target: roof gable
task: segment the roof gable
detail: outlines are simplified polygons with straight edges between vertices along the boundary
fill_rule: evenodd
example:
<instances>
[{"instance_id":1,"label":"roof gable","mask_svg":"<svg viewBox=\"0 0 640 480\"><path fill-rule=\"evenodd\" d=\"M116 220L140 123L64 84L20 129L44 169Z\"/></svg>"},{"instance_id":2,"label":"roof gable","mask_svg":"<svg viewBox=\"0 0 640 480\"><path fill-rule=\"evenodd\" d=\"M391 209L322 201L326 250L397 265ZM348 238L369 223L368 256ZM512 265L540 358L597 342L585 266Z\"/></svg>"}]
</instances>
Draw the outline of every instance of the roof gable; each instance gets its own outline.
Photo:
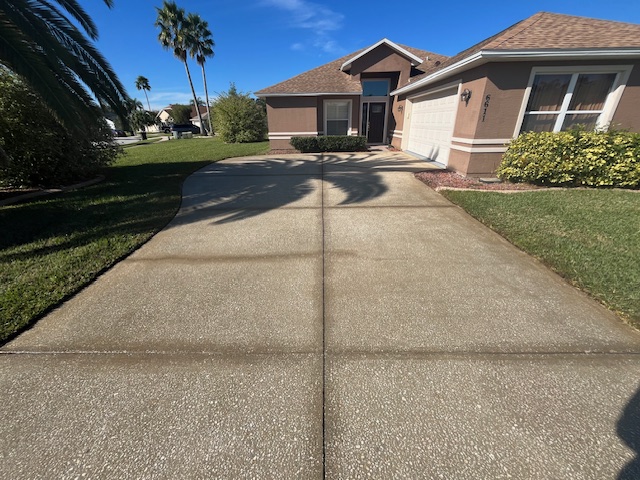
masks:
<instances>
[{"instance_id":1,"label":"roof gable","mask_svg":"<svg viewBox=\"0 0 640 480\"><path fill-rule=\"evenodd\" d=\"M341 66L351 59L361 58L366 50L372 51L370 47L350 54L279 83L255 92L256 96L298 95L347 94L360 95L362 92L361 83L357 78L341 70ZM393 44L419 59L424 59L421 64L415 67L413 74L418 75L436 70L441 63L449 57L402 45Z\"/></svg>"},{"instance_id":2,"label":"roof gable","mask_svg":"<svg viewBox=\"0 0 640 480\"><path fill-rule=\"evenodd\" d=\"M398 54L410 61L412 66L419 66L424 61L422 59L395 43L383 37L383 39L352 57L348 59L341 65L340 70L343 71L348 71L354 62L361 58L380 46L385 45L393 50Z\"/></svg>"}]
</instances>

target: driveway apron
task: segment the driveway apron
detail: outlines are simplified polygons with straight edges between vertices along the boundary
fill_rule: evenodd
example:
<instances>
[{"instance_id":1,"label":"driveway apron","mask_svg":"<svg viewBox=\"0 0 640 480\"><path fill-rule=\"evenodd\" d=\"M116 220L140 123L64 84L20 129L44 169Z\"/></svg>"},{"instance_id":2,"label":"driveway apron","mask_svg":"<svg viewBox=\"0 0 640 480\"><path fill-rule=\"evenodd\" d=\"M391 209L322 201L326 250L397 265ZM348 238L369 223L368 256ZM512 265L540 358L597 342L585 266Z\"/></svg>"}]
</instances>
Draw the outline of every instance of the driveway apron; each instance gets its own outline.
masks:
<instances>
[{"instance_id":1,"label":"driveway apron","mask_svg":"<svg viewBox=\"0 0 640 480\"><path fill-rule=\"evenodd\" d=\"M425 163L394 152L241 158L213 164L193 174L184 185L182 207L173 221L147 244L0 350L0 447L2 478L460 478L640 479L640 336L608 311L415 179L412 173L430 167Z\"/></svg>"}]
</instances>

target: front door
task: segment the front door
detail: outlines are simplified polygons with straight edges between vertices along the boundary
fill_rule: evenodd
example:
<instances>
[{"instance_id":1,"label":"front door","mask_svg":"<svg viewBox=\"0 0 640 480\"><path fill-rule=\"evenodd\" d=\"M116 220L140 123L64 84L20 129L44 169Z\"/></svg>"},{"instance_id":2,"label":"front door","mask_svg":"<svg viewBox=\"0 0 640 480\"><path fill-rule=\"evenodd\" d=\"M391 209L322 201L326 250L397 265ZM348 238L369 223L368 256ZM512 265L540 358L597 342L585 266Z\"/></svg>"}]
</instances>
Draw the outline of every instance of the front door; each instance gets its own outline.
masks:
<instances>
[{"instance_id":1,"label":"front door","mask_svg":"<svg viewBox=\"0 0 640 480\"><path fill-rule=\"evenodd\" d=\"M384 143L384 131L386 112L386 102L367 102L363 104L363 126L362 130L365 134L367 138L367 143Z\"/></svg>"}]
</instances>

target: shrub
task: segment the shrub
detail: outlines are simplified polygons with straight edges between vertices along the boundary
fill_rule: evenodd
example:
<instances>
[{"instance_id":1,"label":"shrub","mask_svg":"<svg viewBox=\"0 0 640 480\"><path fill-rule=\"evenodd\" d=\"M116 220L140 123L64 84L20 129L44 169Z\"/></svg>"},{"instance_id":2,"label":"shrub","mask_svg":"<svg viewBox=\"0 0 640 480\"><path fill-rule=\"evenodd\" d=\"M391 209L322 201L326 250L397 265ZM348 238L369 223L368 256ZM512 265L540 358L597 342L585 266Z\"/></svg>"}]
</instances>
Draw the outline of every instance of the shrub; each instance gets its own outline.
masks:
<instances>
[{"instance_id":1,"label":"shrub","mask_svg":"<svg viewBox=\"0 0 640 480\"><path fill-rule=\"evenodd\" d=\"M513 182L525 182L543 185L574 186L600 186L636 188L640 186L640 134L621 131L586 131L577 129L565 132L530 132L522 134L510 144L497 171L498 177Z\"/></svg>"},{"instance_id":2,"label":"shrub","mask_svg":"<svg viewBox=\"0 0 640 480\"><path fill-rule=\"evenodd\" d=\"M11 186L35 186L46 187L62 185L94 175L99 168L114 161L120 150L113 140L110 130L96 109L95 123L83 123L83 135L72 134L58 122L39 97L17 77L5 71L0 71L0 148L4 153L0 162L0 184Z\"/></svg>"},{"instance_id":3,"label":"shrub","mask_svg":"<svg viewBox=\"0 0 640 480\"><path fill-rule=\"evenodd\" d=\"M243 143L263 141L267 133L267 124L266 113L260 103L253 99L246 93L238 92L233 82L228 92L221 93L213 105L214 127L217 135L221 137L224 142L231 143Z\"/></svg>"},{"instance_id":4,"label":"shrub","mask_svg":"<svg viewBox=\"0 0 640 480\"><path fill-rule=\"evenodd\" d=\"M315 152L347 152L362 151L366 150L366 137L362 136L324 136L308 137L292 137L290 141L291 145L296 149L304 153Z\"/></svg>"}]
</instances>

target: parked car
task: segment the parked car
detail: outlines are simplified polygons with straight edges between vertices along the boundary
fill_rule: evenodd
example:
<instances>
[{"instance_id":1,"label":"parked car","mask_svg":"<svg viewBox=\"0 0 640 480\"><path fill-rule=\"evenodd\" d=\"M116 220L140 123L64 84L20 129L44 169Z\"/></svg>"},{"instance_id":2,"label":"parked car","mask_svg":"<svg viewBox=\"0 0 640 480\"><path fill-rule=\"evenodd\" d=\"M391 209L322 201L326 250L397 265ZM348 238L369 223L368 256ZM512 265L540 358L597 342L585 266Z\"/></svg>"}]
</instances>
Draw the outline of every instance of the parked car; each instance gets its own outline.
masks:
<instances>
[{"instance_id":1,"label":"parked car","mask_svg":"<svg viewBox=\"0 0 640 480\"><path fill-rule=\"evenodd\" d=\"M113 130L112 131L112 135L115 137L126 137L127 135L124 131L115 129Z\"/></svg>"},{"instance_id":2,"label":"parked car","mask_svg":"<svg viewBox=\"0 0 640 480\"><path fill-rule=\"evenodd\" d=\"M171 131L174 132L191 132L195 134L197 134L201 133L201 131L199 127L190 123L188 124L175 124L171 126Z\"/></svg>"}]
</instances>

